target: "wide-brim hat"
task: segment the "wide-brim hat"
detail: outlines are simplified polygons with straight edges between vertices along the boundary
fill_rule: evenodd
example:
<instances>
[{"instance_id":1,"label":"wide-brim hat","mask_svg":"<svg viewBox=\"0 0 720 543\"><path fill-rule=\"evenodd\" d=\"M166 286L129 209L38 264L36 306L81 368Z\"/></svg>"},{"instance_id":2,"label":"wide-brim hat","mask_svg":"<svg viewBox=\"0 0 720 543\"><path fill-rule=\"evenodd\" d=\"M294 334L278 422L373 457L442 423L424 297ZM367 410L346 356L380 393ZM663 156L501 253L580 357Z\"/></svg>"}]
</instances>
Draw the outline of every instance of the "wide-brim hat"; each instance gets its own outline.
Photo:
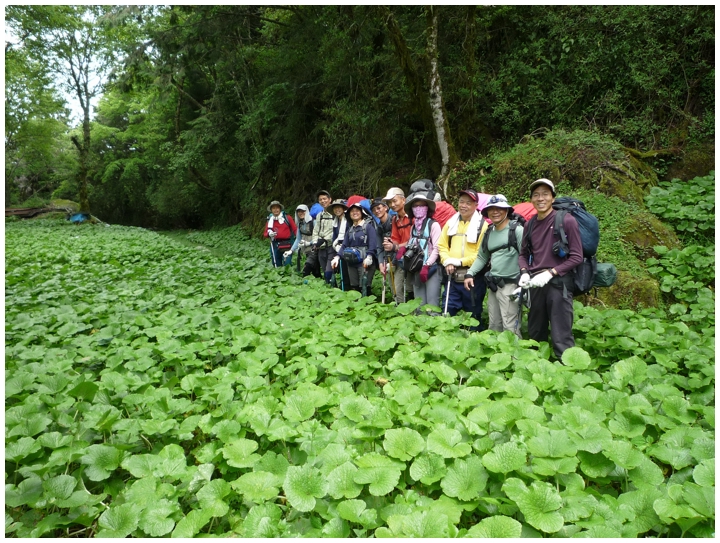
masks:
<instances>
[{"instance_id":1,"label":"wide-brim hat","mask_svg":"<svg viewBox=\"0 0 720 543\"><path fill-rule=\"evenodd\" d=\"M346 200L342 199L337 199L332 201L328 207L329 207L331 211L335 206L342 206L346 211L347 209L347 205Z\"/></svg>"},{"instance_id":2,"label":"wide-brim hat","mask_svg":"<svg viewBox=\"0 0 720 543\"><path fill-rule=\"evenodd\" d=\"M508 203L507 199L504 195L500 194L496 194L490 198L487 202L485 207L481 211L482 216L488 218L488 210L493 207L500 208L508 210L508 217L514 213L514 208Z\"/></svg>"},{"instance_id":3,"label":"wide-brim hat","mask_svg":"<svg viewBox=\"0 0 720 543\"><path fill-rule=\"evenodd\" d=\"M436 206L435 202L431 199L428 198L426 194L422 193L414 193L407 199L404 207L406 214L410 217L414 217L412 211L412 207L413 203L416 203L421 201L428 206L428 216L432 216L435 212Z\"/></svg>"},{"instance_id":4,"label":"wide-brim hat","mask_svg":"<svg viewBox=\"0 0 720 543\"><path fill-rule=\"evenodd\" d=\"M365 207L359 202L355 202L347 207L345 214L346 218L348 222L353 223L350 217L350 213L352 209L360 209L362 214L362 218L365 219L370 218L370 215Z\"/></svg>"},{"instance_id":5,"label":"wide-brim hat","mask_svg":"<svg viewBox=\"0 0 720 543\"><path fill-rule=\"evenodd\" d=\"M269 212L273 212L271 210L272 207L276 205L280 207L282 212L283 210L284 212L284 207L279 201L275 200L273 201L271 201L267 208L268 213Z\"/></svg>"},{"instance_id":6,"label":"wide-brim hat","mask_svg":"<svg viewBox=\"0 0 720 543\"><path fill-rule=\"evenodd\" d=\"M535 181L530 185L529 189L531 196L534 189L538 186L543 184L548 186L551 191L553 196L555 196L556 192L554 184L548 179L544 178L540 178Z\"/></svg>"}]
</instances>

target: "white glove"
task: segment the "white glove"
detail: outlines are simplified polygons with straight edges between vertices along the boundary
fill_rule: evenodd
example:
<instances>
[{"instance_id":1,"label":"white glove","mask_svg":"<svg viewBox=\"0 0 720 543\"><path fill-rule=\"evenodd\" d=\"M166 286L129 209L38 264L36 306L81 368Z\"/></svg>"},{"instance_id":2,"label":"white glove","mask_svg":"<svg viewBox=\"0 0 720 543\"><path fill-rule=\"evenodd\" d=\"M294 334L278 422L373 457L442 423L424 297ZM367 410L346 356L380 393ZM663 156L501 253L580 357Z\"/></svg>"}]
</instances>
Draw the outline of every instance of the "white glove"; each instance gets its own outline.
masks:
<instances>
[{"instance_id":1,"label":"white glove","mask_svg":"<svg viewBox=\"0 0 720 543\"><path fill-rule=\"evenodd\" d=\"M461 259L455 258L447 258L444 263L444 266L448 266L451 265L457 267L461 267L462 263Z\"/></svg>"},{"instance_id":2,"label":"white glove","mask_svg":"<svg viewBox=\"0 0 720 543\"><path fill-rule=\"evenodd\" d=\"M268 233L269 237L273 239L277 236L277 232L273 230L269 230Z\"/></svg>"},{"instance_id":3,"label":"white glove","mask_svg":"<svg viewBox=\"0 0 720 543\"><path fill-rule=\"evenodd\" d=\"M286 259L292 255L293 254L292 250L289 250L283 253L283 258Z\"/></svg>"},{"instance_id":4,"label":"white glove","mask_svg":"<svg viewBox=\"0 0 720 543\"><path fill-rule=\"evenodd\" d=\"M529 286L539 288L544 287L553 277L552 273L548 270L546 270L532 278L529 283Z\"/></svg>"},{"instance_id":5,"label":"white glove","mask_svg":"<svg viewBox=\"0 0 720 543\"><path fill-rule=\"evenodd\" d=\"M531 279L529 274L527 273L523 273L520 278L518 282L518 286L521 288L526 288L529 286Z\"/></svg>"},{"instance_id":6,"label":"white glove","mask_svg":"<svg viewBox=\"0 0 720 543\"><path fill-rule=\"evenodd\" d=\"M372 257L371 255L367 255L363 262L364 267L366 267L366 268L372 265L373 261Z\"/></svg>"},{"instance_id":7,"label":"white glove","mask_svg":"<svg viewBox=\"0 0 720 543\"><path fill-rule=\"evenodd\" d=\"M340 257L339 256L335 256L332 260L331 262L331 266L332 268L336 268L338 266L340 259Z\"/></svg>"}]
</instances>

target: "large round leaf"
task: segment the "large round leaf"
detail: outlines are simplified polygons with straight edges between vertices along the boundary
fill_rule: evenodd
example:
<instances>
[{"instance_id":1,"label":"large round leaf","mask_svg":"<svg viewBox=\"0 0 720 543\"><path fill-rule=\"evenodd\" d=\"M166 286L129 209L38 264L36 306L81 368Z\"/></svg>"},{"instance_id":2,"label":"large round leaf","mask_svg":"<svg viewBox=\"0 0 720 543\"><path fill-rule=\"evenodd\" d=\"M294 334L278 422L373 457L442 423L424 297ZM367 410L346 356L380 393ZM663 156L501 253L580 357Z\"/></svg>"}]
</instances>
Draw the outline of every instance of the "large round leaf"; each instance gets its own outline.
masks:
<instances>
[{"instance_id":1,"label":"large round leaf","mask_svg":"<svg viewBox=\"0 0 720 543\"><path fill-rule=\"evenodd\" d=\"M411 466L409 471L410 475L415 481L419 481L424 484L428 485L440 480L445 476L447 469L444 458L436 453L428 452L416 457Z\"/></svg>"},{"instance_id":2,"label":"large round leaf","mask_svg":"<svg viewBox=\"0 0 720 543\"><path fill-rule=\"evenodd\" d=\"M456 459L441 482L441 486L444 492L447 496L456 497L461 500L466 501L477 499L485 488L488 479L488 475L480 459L476 456L471 456L466 459Z\"/></svg>"},{"instance_id":3,"label":"large round leaf","mask_svg":"<svg viewBox=\"0 0 720 543\"><path fill-rule=\"evenodd\" d=\"M299 511L307 512L313 510L316 502L316 498L321 498L325 496L327 492L327 482L319 470L306 464L302 466L292 466L288 467L283 487L286 496L290 505Z\"/></svg>"},{"instance_id":4,"label":"large round leaf","mask_svg":"<svg viewBox=\"0 0 720 543\"><path fill-rule=\"evenodd\" d=\"M501 489L515 502L529 524L540 531L547 533L554 533L563 528L564 520L558 510L562 505L562 499L556 488L549 483L534 481L529 489L520 479L510 478L505 483Z\"/></svg>"},{"instance_id":5,"label":"large round leaf","mask_svg":"<svg viewBox=\"0 0 720 543\"><path fill-rule=\"evenodd\" d=\"M371 452L357 459L358 472L354 476L354 481L359 484L369 484L369 492L375 496L381 496L389 493L394 489L398 482L405 465L386 456L380 455L379 453Z\"/></svg>"},{"instance_id":6,"label":"large round leaf","mask_svg":"<svg viewBox=\"0 0 720 543\"><path fill-rule=\"evenodd\" d=\"M496 515L497 516L487 517L483 519L476 525L469 529L465 537L478 538L521 538L522 526L517 520L506 516Z\"/></svg>"},{"instance_id":7,"label":"large round leaf","mask_svg":"<svg viewBox=\"0 0 720 543\"><path fill-rule=\"evenodd\" d=\"M282 483L282 480L272 473L261 471L246 473L231 483L232 488L249 500L257 503L272 499L278 495L279 491L279 487Z\"/></svg>"},{"instance_id":8,"label":"large round leaf","mask_svg":"<svg viewBox=\"0 0 720 543\"><path fill-rule=\"evenodd\" d=\"M462 441L462 436L459 431L444 426L440 426L429 434L427 440L427 450L436 453L445 458L454 458L463 457L469 454L472 449L470 444Z\"/></svg>"},{"instance_id":9,"label":"large round leaf","mask_svg":"<svg viewBox=\"0 0 720 543\"><path fill-rule=\"evenodd\" d=\"M425 441L421 435L415 430L408 428L402 428L400 429L390 429L385 432L385 438L383 444L384 449L387 451L389 456L396 458L402 461L406 461L418 455L425 447Z\"/></svg>"},{"instance_id":10,"label":"large round leaf","mask_svg":"<svg viewBox=\"0 0 720 543\"><path fill-rule=\"evenodd\" d=\"M524 466L526 461L526 451L514 442L507 442L495 447L483 456L482 462L489 471L506 474L514 470L518 470Z\"/></svg>"},{"instance_id":11,"label":"large round leaf","mask_svg":"<svg viewBox=\"0 0 720 543\"><path fill-rule=\"evenodd\" d=\"M358 470L356 466L348 461L333 469L327 476L328 484L328 494L336 499L347 498L354 498L358 496L362 490L362 486L358 484L354 481L354 477Z\"/></svg>"},{"instance_id":12,"label":"large round leaf","mask_svg":"<svg viewBox=\"0 0 720 543\"><path fill-rule=\"evenodd\" d=\"M98 520L98 525L101 529L96 536L100 537L117 537L124 538L133 532L138 526L140 519L140 508L134 504L123 504L115 507L112 506L101 514Z\"/></svg>"}]
</instances>

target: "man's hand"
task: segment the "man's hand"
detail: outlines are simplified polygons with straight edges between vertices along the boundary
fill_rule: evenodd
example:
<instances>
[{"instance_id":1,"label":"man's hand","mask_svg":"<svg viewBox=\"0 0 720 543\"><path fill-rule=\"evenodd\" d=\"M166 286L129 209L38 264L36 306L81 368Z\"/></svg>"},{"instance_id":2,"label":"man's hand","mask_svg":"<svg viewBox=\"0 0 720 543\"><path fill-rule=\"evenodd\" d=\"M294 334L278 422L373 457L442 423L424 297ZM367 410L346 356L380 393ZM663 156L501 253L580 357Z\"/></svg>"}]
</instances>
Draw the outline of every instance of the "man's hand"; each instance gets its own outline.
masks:
<instances>
[{"instance_id":1,"label":"man's hand","mask_svg":"<svg viewBox=\"0 0 720 543\"><path fill-rule=\"evenodd\" d=\"M447 258L444 263L446 271L450 276L455 272L455 268L462 265L461 259L455 258Z\"/></svg>"},{"instance_id":2,"label":"man's hand","mask_svg":"<svg viewBox=\"0 0 720 543\"><path fill-rule=\"evenodd\" d=\"M372 265L373 261L373 259L371 255L367 255L363 262L363 266L366 268L370 267Z\"/></svg>"},{"instance_id":3,"label":"man's hand","mask_svg":"<svg viewBox=\"0 0 720 543\"><path fill-rule=\"evenodd\" d=\"M289 250L283 253L283 258L286 259L292 255L292 250Z\"/></svg>"},{"instance_id":4,"label":"man's hand","mask_svg":"<svg viewBox=\"0 0 720 543\"><path fill-rule=\"evenodd\" d=\"M331 267L333 268L337 268L340 261L340 257L339 256L335 256L332 260L331 263Z\"/></svg>"},{"instance_id":5,"label":"man's hand","mask_svg":"<svg viewBox=\"0 0 720 543\"><path fill-rule=\"evenodd\" d=\"M473 277L469 277L464 280L464 285L465 289L469 291L473 288L474 288L474 279Z\"/></svg>"},{"instance_id":6,"label":"man's hand","mask_svg":"<svg viewBox=\"0 0 720 543\"><path fill-rule=\"evenodd\" d=\"M277 235L277 232L273 230L269 230L268 232L268 236L272 239L274 240Z\"/></svg>"},{"instance_id":7,"label":"man's hand","mask_svg":"<svg viewBox=\"0 0 720 543\"><path fill-rule=\"evenodd\" d=\"M383 248L385 251L390 252L394 249L394 245L390 238L384 238L383 243Z\"/></svg>"},{"instance_id":8,"label":"man's hand","mask_svg":"<svg viewBox=\"0 0 720 543\"><path fill-rule=\"evenodd\" d=\"M518 282L518 286L522 288L527 288L530 284L531 279L529 274L527 273L523 273L520 278Z\"/></svg>"},{"instance_id":9,"label":"man's hand","mask_svg":"<svg viewBox=\"0 0 720 543\"><path fill-rule=\"evenodd\" d=\"M546 270L532 278L529 283L530 287L540 288L545 286L553 277L552 273L548 270Z\"/></svg>"},{"instance_id":10,"label":"man's hand","mask_svg":"<svg viewBox=\"0 0 720 543\"><path fill-rule=\"evenodd\" d=\"M387 263L383 262L382 262L380 263L379 264L379 268L380 272L383 276L386 275L387 271Z\"/></svg>"}]
</instances>

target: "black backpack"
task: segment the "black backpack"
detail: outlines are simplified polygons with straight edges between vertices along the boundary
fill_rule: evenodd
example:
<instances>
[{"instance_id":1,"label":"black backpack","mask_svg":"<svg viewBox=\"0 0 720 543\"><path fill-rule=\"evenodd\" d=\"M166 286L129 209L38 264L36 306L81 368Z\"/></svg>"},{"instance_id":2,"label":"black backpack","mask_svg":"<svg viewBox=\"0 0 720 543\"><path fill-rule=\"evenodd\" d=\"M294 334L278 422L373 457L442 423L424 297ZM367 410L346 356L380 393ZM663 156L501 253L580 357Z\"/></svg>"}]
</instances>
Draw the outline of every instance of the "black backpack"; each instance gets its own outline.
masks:
<instances>
[{"instance_id":1,"label":"black backpack","mask_svg":"<svg viewBox=\"0 0 720 543\"><path fill-rule=\"evenodd\" d=\"M524 227L524 217L522 222L514 217L508 225L508 242L491 250L489 248L489 243L488 239L491 231L495 230L495 226L491 224L483 237L482 244L482 250L492 255L496 251L509 248L513 248L518 253L517 244L516 229L519 223Z\"/></svg>"},{"instance_id":2,"label":"black backpack","mask_svg":"<svg viewBox=\"0 0 720 543\"><path fill-rule=\"evenodd\" d=\"M552 206L556 211L553 229L554 235L558 241L554 244L553 249L556 255L567 258L570 252L568 242L563 223L565 215L570 212L578 223L582 245L583 261L570 272L573 280L573 286L572 291L573 295L587 294L594 285L597 272L597 264L596 253L599 242L599 224L597 218L587 211L582 201L568 197L562 197L556 199ZM529 253L532 259L532 246L531 233L538 216L534 216L528 221L525 233Z\"/></svg>"}]
</instances>

